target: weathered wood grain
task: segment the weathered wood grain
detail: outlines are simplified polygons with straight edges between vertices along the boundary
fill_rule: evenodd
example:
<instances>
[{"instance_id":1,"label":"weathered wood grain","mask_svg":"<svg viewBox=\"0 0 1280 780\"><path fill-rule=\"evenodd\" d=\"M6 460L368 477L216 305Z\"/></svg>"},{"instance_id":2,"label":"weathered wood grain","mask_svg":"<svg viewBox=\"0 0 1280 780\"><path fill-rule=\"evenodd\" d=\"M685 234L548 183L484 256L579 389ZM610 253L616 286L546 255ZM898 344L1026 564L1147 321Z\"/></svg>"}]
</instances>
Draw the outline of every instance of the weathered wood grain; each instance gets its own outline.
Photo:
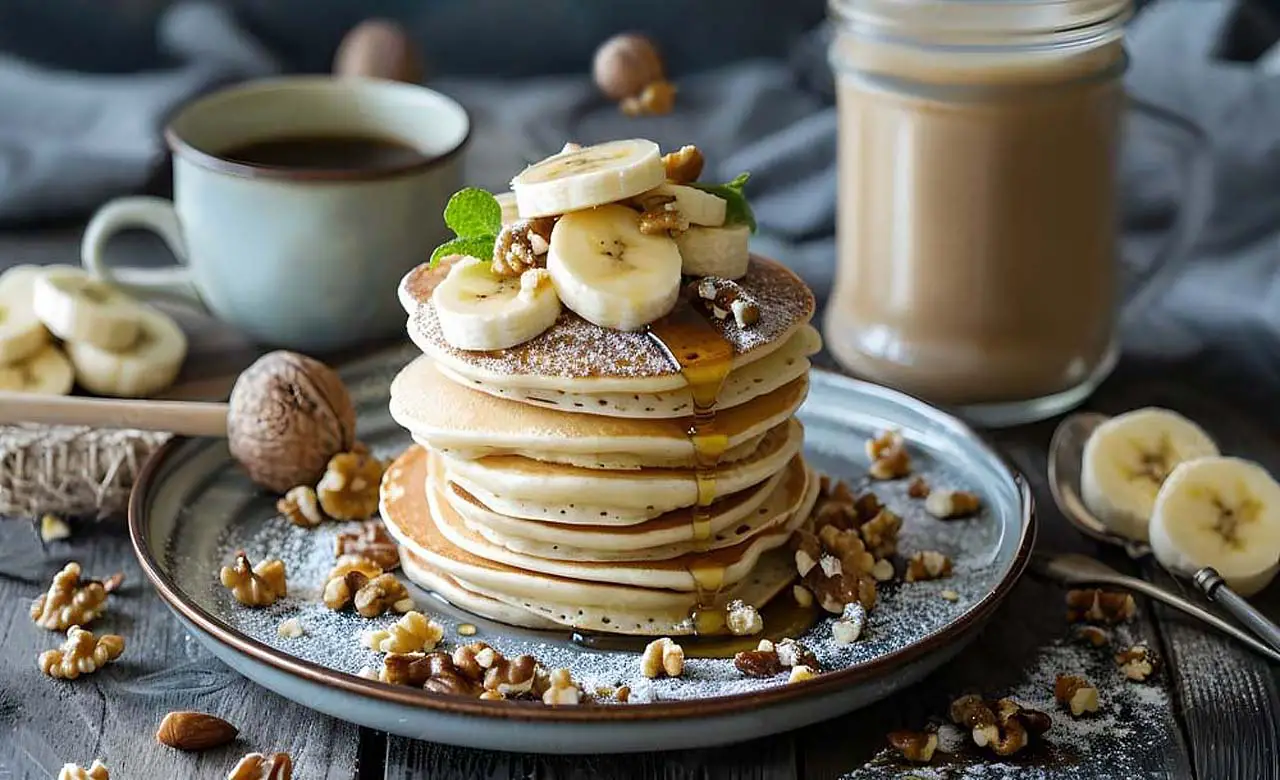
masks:
<instances>
[{"instance_id":1,"label":"weathered wood grain","mask_svg":"<svg viewBox=\"0 0 1280 780\"><path fill-rule=\"evenodd\" d=\"M212 657L188 636L141 577L120 524L85 525L71 541L54 543L43 549L30 524L19 521L0 522L0 707L0 778L7 780L49 780L68 760L84 765L100 757L118 778L221 778L244 752L283 750L293 755L299 779L348 780L355 776L357 728L349 724L322 716L254 685ZM90 627L97 632L118 633L126 639L126 650L119 661L90 676L73 681L56 681L44 676L36 666L37 653L60 644L61 636L34 625L28 614L29 604L67 560L79 560L88 576L103 577L122 570L126 575L125 587L111 597L109 613ZM217 714L240 728L240 738L232 745L200 754L185 754L157 744L153 736L162 717L173 709L197 709Z\"/></svg>"}]
</instances>

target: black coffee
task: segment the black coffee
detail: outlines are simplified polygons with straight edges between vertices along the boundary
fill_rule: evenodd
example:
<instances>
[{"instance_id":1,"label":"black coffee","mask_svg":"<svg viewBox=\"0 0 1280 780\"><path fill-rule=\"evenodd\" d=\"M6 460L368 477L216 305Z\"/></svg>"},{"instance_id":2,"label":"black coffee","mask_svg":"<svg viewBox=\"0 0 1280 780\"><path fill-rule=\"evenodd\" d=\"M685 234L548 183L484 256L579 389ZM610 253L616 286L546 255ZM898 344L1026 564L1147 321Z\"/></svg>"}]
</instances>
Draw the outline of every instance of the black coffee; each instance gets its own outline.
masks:
<instances>
[{"instance_id":1,"label":"black coffee","mask_svg":"<svg viewBox=\"0 0 1280 780\"><path fill-rule=\"evenodd\" d=\"M254 141L222 152L219 156L230 161L261 166L310 170L382 170L403 168L427 161L428 157L418 150L395 140L368 136L317 135L313 136L293 136Z\"/></svg>"}]
</instances>

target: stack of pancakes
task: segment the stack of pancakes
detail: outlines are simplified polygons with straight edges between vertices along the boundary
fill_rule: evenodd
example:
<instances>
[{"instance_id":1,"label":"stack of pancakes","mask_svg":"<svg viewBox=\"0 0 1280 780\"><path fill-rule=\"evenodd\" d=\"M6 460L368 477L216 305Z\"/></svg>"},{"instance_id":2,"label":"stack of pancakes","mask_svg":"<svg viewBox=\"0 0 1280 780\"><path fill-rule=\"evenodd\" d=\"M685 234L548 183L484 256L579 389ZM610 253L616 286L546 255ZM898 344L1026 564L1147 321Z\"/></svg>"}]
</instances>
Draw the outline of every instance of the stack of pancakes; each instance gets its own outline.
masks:
<instances>
[{"instance_id":1,"label":"stack of pancakes","mask_svg":"<svg viewBox=\"0 0 1280 780\"><path fill-rule=\"evenodd\" d=\"M810 324L815 301L803 282L783 266L757 256L737 285L758 303L759 321L748 327L706 314L714 335L732 347L733 363L717 397L713 426L728 441L714 466L700 460L692 435L693 398L688 380L668 350L650 334L600 328L565 310L551 328L527 343L494 352L456 350L443 339L430 294L448 269L422 266L403 279L399 298L409 314L409 335L425 354L404 368L391 387L391 414L418 442L392 465L383 481L382 517L401 548L406 576L466 610L507 623L540 628L558 627L637 635L680 635L698 632L696 614L738 600L759 608L788 585L796 573L785 545L792 531L807 517L818 495L818 479L800 456L804 430L793 416L806 396L810 356L821 348L818 333ZM705 487L714 483L715 501L699 506L699 462Z\"/></svg>"}]
</instances>

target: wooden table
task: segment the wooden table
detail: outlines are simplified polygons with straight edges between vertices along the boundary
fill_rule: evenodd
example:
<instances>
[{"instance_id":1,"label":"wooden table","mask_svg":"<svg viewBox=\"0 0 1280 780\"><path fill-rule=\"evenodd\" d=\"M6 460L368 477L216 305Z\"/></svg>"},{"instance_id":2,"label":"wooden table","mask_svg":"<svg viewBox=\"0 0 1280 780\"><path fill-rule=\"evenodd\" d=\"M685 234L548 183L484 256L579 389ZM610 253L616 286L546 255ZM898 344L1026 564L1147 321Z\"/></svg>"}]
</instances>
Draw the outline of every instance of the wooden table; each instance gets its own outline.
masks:
<instances>
[{"instance_id":1,"label":"wooden table","mask_svg":"<svg viewBox=\"0 0 1280 780\"><path fill-rule=\"evenodd\" d=\"M222 778L238 755L251 749L286 750L294 756L298 780L401 778L764 778L911 777L911 769L875 758L891 728L919 728L927 718L944 715L949 698L972 689L996 695L1018 681L1042 650L1065 635L1061 589L1026 577L976 642L936 674L892 699L830 722L739 745L702 750L594 757L519 755L459 749L372 732L308 710L238 677L189 637L142 579L120 522L80 525L71 541L42 546L30 522L0 520L0 780L46 780L65 762L106 758L115 778ZM1169 668L1154 682L1172 695L1152 700L1169 710L1161 733L1128 735L1134 769L1120 771L1106 755L1036 752L1002 773L980 765L934 768L931 777L998 776L1059 778L1128 777L1274 780L1280 776L1280 670L1213 634L1141 600L1138 630L1158 647ZM1125 364L1090 404L1111 413L1147 403L1176 407L1207 424L1226 451L1253 458L1280 474L1280 442L1272 397L1230 368L1202 358L1196 366L1216 366L1211 379L1207 371ZM101 626L128 636L129 648L122 662L73 684L49 682L35 667L36 654L56 643L56 637L33 626L27 607L63 563L74 558L91 573L125 572L127 579ZM1045 487L1045 452L1053 423L994 433L992 439L1036 487L1040 523L1039 550L1097 553L1122 569L1135 567L1073 532L1052 505ZM164 713L178 708L220 712L242 729L240 743L193 758L159 746L151 736ZM76 262L78 226L0 235L0 269L19 262ZM207 330L196 342L201 359L189 386L217 392L228 367L247 361L251 347ZM116 254L157 256L154 242L117 241ZM1273 618L1280 618L1280 587L1273 587L1260 603ZM1168 577L1148 566L1146 575L1169 585Z\"/></svg>"}]
</instances>

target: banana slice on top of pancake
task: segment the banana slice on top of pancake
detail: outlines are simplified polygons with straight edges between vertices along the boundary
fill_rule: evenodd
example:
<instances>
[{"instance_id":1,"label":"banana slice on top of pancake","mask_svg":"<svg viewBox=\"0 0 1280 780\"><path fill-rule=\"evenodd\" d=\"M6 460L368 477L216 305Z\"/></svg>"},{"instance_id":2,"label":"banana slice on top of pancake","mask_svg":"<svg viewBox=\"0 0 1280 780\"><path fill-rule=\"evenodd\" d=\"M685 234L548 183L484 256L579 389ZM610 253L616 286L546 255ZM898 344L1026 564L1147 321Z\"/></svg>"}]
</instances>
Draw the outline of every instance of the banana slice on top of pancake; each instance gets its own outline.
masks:
<instances>
[{"instance_id":1,"label":"banana slice on top of pancake","mask_svg":"<svg viewBox=\"0 0 1280 780\"><path fill-rule=\"evenodd\" d=\"M458 349L484 351L508 348L529 340L546 330L556 321L562 309L547 269L528 269L518 277L499 277L492 272L491 263L474 257L462 257L454 262L447 275L432 291L432 300L439 318L442 334L448 343Z\"/></svg>"},{"instance_id":2,"label":"banana slice on top of pancake","mask_svg":"<svg viewBox=\"0 0 1280 780\"><path fill-rule=\"evenodd\" d=\"M574 149L569 148L528 167L513 179L511 183L521 218L554 216L626 200L661 185L666 175L658 145L650 140L627 139Z\"/></svg>"}]
</instances>

